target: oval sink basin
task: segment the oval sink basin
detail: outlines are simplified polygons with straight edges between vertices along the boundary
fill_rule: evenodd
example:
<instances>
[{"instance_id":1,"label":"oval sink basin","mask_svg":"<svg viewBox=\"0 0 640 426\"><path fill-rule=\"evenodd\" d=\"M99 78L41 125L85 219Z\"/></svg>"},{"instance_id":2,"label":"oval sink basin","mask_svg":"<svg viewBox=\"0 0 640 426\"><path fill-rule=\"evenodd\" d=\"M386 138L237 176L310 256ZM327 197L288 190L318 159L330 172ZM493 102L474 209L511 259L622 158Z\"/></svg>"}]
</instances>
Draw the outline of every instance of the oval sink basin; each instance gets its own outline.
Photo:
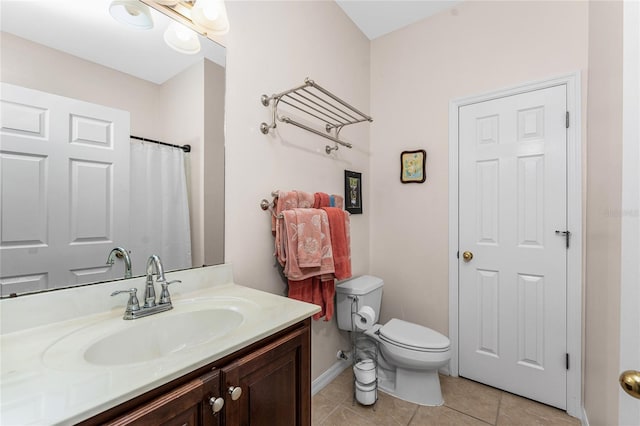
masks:
<instances>
[{"instance_id":1,"label":"oval sink basin","mask_svg":"<svg viewBox=\"0 0 640 426\"><path fill-rule=\"evenodd\" d=\"M192 359L190 354L200 358L215 354L223 348L236 341L234 331L243 334L244 326L257 320L262 310L261 306L254 301L239 297L219 295L221 296L186 298L174 302L172 310L133 320L123 320L120 309L88 318L85 326L73 321L70 325L69 333L52 342L44 351L42 355L43 364L48 368L67 371L83 371L104 368L139 368L141 363L146 363L149 369L164 370L173 366L178 359Z\"/></svg>"},{"instance_id":2,"label":"oval sink basin","mask_svg":"<svg viewBox=\"0 0 640 426\"><path fill-rule=\"evenodd\" d=\"M108 366L146 362L204 343L227 334L238 327L243 321L243 315L235 310L220 308L190 311L171 315L148 317L146 321L132 320L130 326L102 338L89 346L84 353L84 359L91 364Z\"/></svg>"}]
</instances>

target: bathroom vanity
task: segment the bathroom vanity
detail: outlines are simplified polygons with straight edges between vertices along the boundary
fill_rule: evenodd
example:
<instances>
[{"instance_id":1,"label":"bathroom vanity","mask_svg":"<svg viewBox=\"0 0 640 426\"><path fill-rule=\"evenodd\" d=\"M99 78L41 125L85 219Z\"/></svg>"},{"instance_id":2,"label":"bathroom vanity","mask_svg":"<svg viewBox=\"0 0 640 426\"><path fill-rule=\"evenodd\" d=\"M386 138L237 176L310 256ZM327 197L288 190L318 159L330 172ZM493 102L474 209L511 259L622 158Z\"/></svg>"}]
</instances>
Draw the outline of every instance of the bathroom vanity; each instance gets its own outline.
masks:
<instances>
[{"instance_id":1,"label":"bathroom vanity","mask_svg":"<svg viewBox=\"0 0 640 426\"><path fill-rule=\"evenodd\" d=\"M160 424L217 425L272 424L277 417L279 424L310 425L310 316L320 309L316 306L234 284L230 265L218 266L167 273L167 279L179 279L183 282L172 287L173 310L134 320L122 320L126 298L108 297L113 290L144 287L144 277L10 299L0 301L2 328L0 347L2 359L0 424Z\"/></svg>"},{"instance_id":2,"label":"bathroom vanity","mask_svg":"<svg viewBox=\"0 0 640 426\"><path fill-rule=\"evenodd\" d=\"M104 424L109 425L174 425L273 425L273 419L278 419L278 425L310 425L310 320L307 319L287 329L220 360L198 369L180 378L80 423L84 425Z\"/></svg>"}]
</instances>

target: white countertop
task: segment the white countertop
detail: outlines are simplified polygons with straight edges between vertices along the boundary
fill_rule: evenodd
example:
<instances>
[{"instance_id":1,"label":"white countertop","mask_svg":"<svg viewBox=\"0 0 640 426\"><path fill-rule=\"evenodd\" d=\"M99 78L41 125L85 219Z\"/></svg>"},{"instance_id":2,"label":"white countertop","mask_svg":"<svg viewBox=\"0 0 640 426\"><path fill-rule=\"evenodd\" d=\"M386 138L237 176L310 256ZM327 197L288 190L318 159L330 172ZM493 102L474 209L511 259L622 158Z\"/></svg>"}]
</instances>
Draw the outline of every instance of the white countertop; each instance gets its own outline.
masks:
<instances>
[{"instance_id":1,"label":"white countertop","mask_svg":"<svg viewBox=\"0 0 640 426\"><path fill-rule=\"evenodd\" d=\"M167 279L182 279L183 283L171 287L174 310L128 321L122 319L127 296L109 298L111 290L144 286L141 278L9 299L0 300L0 313L2 320L2 335L0 339L0 425L72 424L88 418L234 352L246 346L311 316L319 310L317 306L234 284L230 265L223 265L167 274ZM193 309L222 307L242 313L243 322L227 334L153 360L116 366L89 364L83 356L88 346L106 336L124 329L150 323L162 316L180 315ZM102 308L91 315L86 312L93 304ZM129 347L122 347L121 351L136 351L135 342ZM40 313L48 305L54 305Z\"/></svg>"}]
</instances>

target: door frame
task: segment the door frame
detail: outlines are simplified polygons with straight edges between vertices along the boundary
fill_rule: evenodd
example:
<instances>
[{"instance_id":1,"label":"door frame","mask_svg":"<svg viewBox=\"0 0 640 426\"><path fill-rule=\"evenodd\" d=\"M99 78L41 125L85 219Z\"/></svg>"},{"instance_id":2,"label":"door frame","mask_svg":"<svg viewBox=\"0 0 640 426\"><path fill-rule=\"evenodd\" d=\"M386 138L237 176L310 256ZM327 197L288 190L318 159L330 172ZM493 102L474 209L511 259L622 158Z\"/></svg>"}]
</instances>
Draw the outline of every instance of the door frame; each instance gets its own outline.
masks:
<instances>
[{"instance_id":1,"label":"door frame","mask_svg":"<svg viewBox=\"0 0 640 426\"><path fill-rule=\"evenodd\" d=\"M458 308L459 292L458 249L459 241L458 228L459 206L458 202L459 190L458 164L459 110L463 106L561 85L565 85L567 89L567 108L570 118L570 125L567 131L567 229L571 231L571 246L567 253L567 304L566 308L567 322L567 351L570 355L570 367L567 373L567 413L572 416L582 418L582 291L583 238L582 215L582 191L581 90L580 71L548 79L530 82L482 94L451 100L449 106L449 293L449 334L452 350L452 357L450 363L450 374L458 377L459 363L459 312Z\"/></svg>"},{"instance_id":2,"label":"door frame","mask_svg":"<svg viewBox=\"0 0 640 426\"><path fill-rule=\"evenodd\" d=\"M638 192L640 188L640 172L637 167L640 157L640 149L637 142L640 135L640 125L637 121L640 111L640 102L637 96L640 91L640 30L637 25L640 14L640 2L625 2L623 22L623 118L622 195L621 210L621 264L620 303L620 363L619 372L639 369L640 337L637 332L640 315L635 304L640 300L640 290L637 284L640 279L640 268L637 260L640 256L640 221L638 217L640 204ZM640 416L640 401L634 399L619 388L619 424L634 424Z\"/></svg>"}]
</instances>

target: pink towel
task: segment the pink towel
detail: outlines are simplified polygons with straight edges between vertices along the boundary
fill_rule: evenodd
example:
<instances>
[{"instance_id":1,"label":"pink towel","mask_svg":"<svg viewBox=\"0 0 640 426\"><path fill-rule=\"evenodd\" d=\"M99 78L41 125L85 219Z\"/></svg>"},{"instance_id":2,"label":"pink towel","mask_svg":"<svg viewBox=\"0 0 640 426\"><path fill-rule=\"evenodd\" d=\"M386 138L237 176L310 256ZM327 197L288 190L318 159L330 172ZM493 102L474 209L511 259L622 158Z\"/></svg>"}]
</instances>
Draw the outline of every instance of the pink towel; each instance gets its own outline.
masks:
<instances>
[{"instance_id":1,"label":"pink towel","mask_svg":"<svg viewBox=\"0 0 640 426\"><path fill-rule=\"evenodd\" d=\"M330 197L327 193L316 192L314 195L315 200L313 208L329 207L330 205Z\"/></svg>"},{"instance_id":2,"label":"pink towel","mask_svg":"<svg viewBox=\"0 0 640 426\"><path fill-rule=\"evenodd\" d=\"M284 265L284 274L291 280L299 281L310 277L319 275L325 277L331 276L335 271L333 260L330 231L326 212L318 209L320 216L321 244L320 248L321 254L320 266L312 267L300 267L298 260L298 235L299 229L298 216L294 210L286 210L282 212L283 216L281 231L281 236L283 243L283 257L286 261Z\"/></svg>"},{"instance_id":3,"label":"pink towel","mask_svg":"<svg viewBox=\"0 0 640 426\"><path fill-rule=\"evenodd\" d=\"M314 195L311 193L300 191L293 191L297 193L297 207L300 208L312 208L314 204Z\"/></svg>"},{"instance_id":4,"label":"pink towel","mask_svg":"<svg viewBox=\"0 0 640 426\"><path fill-rule=\"evenodd\" d=\"M309 303L314 303L321 307L321 312L314 315L314 318L322 312L322 305L314 302L314 280L319 280L319 277L311 277L304 280L300 280L296 281L292 280L288 280L288 297L291 298Z\"/></svg>"},{"instance_id":5,"label":"pink towel","mask_svg":"<svg viewBox=\"0 0 640 426\"><path fill-rule=\"evenodd\" d=\"M350 240L350 219L348 213L341 209L334 207L325 207L321 209L326 211L329 223L332 246L333 258L335 270L335 275L338 280L350 278L352 274L351 267Z\"/></svg>"},{"instance_id":6,"label":"pink towel","mask_svg":"<svg viewBox=\"0 0 640 426\"><path fill-rule=\"evenodd\" d=\"M331 207L337 207L335 208L343 209L344 207L344 199L342 196L333 194L335 195L332 195L330 196L334 198L334 205Z\"/></svg>"},{"instance_id":7,"label":"pink towel","mask_svg":"<svg viewBox=\"0 0 640 426\"><path fill-rule=\"evenodd\" d=\"M303 280L296 281L292 280L288 280L289 289L288 292L288 297L317 305L322 309L317 313L313 316L314 321L324 317L324 321L331 321L334 311L335 282L333 278L324 281L318 276L314 276Z\"/></svg>"},{"instance_id":8,"label":"pink towel","mask_svg":"<svg viewBox=\"0 0 640 426\"><path fill-rule=\"evenodd\" d=\"M299 208L292 210L296 213L297 231L297 254L298 266L302 268L313 267L317 267L321 266L323 237L321 229L321 223L322 219L321 214L322 210L314 209L305 209Z\"/></svg>"},{"instance_id":9,"label":"pink towel","mask_svg":"<svg viewBox=\"0 0 640 426\"><path fill-rule=\"evenodd\" d=\"M272 215L272 232L275 237L275 255L279 263L284 266L286 262L286 252L284 249L285 241L283 241L281 232L282 222L281 213L286 210L290 210L298 207L298 194L294 191L278 191L278 195L274 199L275 208Z\"/></svg>"}]
</instances>

